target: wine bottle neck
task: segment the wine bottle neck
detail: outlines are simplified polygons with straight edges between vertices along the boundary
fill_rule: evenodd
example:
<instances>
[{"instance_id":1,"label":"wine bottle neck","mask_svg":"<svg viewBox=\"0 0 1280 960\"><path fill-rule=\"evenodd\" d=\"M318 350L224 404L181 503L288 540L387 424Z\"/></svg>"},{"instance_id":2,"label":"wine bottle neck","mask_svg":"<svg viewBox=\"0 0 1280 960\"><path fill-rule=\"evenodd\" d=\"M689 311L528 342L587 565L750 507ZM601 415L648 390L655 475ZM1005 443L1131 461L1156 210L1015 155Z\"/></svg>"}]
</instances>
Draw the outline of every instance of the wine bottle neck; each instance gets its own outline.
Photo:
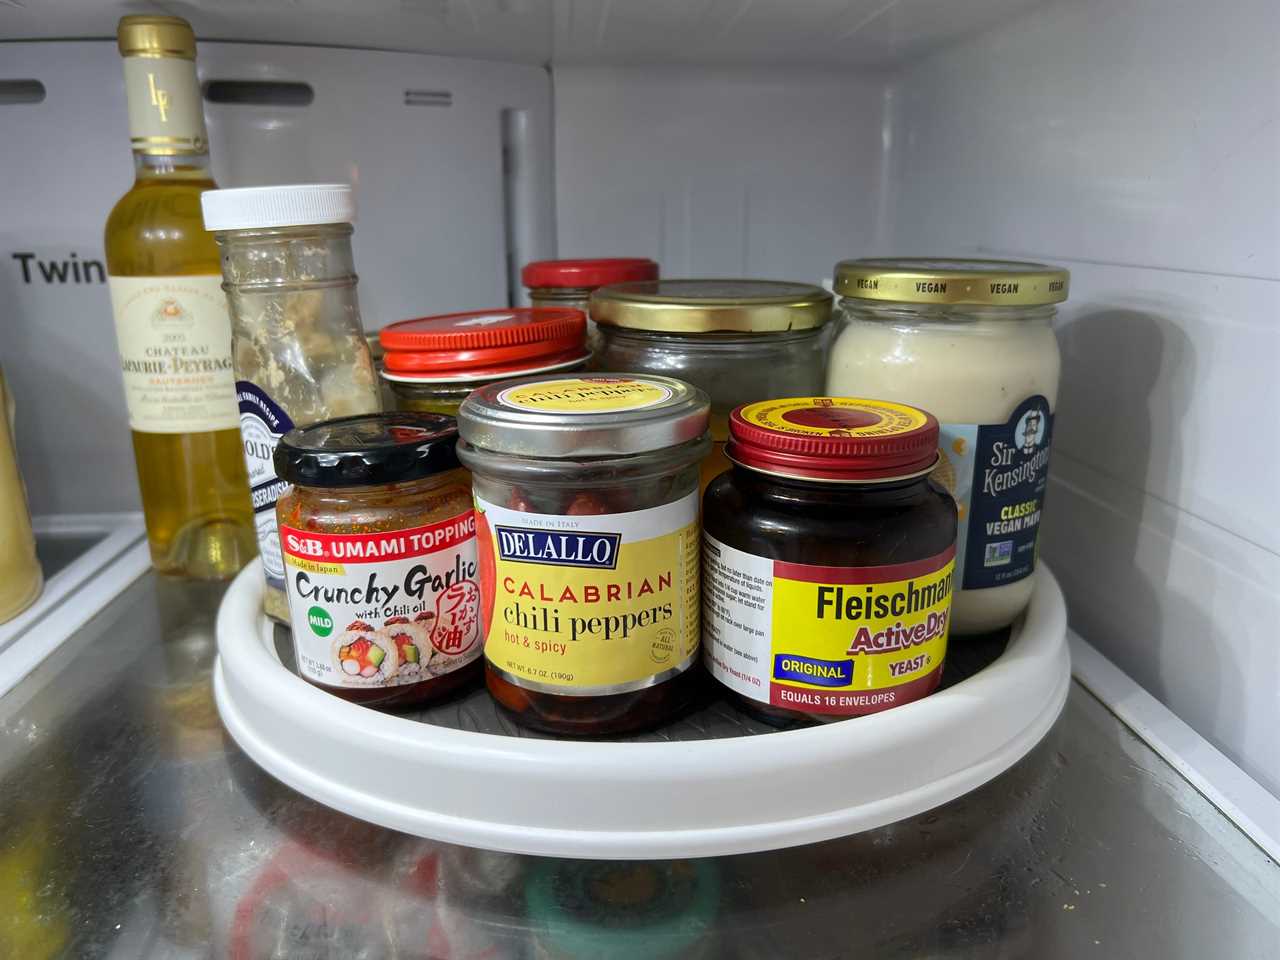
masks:
<instances>
[{"instance_id":1,"label":"wine bottle neck","mask_svg":"<svg viewBox=\"0 0 1280 960\"><path fill-rule=\"evenodd\" d=\"M157 154L135 151L134 155L135 177L137 181L151 181L160 179L175 180L212 180L209 156L207 152L199 154Z\"/></svg>"},{"instance_id":2,"label":"wine bottle neck","mask_svg":"<svg viewBox=\"0 0 1280 960\"><path fill-rule=\"evenodd\" d=\"M128 56L123 59L129 114L131 145L136 155L163 156L184 162L191 158L207 157L208 143L202 108L202 100L194 60L175 56Z\"/></svg>"}]
</instances>

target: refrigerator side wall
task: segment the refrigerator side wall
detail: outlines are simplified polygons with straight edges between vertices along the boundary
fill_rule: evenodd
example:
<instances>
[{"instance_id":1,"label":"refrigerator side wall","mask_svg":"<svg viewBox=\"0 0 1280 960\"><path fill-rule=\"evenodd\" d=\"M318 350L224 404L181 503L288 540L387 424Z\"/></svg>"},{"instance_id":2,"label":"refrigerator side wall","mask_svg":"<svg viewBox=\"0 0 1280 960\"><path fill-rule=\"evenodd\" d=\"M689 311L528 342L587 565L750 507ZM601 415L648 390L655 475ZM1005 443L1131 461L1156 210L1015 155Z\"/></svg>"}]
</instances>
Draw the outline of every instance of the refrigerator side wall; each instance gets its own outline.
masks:
<instances>
[{"instance_id":1,"label":"refrigerator side wall","mask_svg":"<svg viewBox=\"0 0 1280 960\"><path fill-rule=\"evenodd\" d=\"M1220 4L1099 1L1045 6L903 70L892 88L892 251L1039 258L1071 268L1072 292L1057 324L1064 362L1042 551L1064 583L1075 628L1273 792L1279 794L1280 658L1280 501L1273 489L1278 459L1280 328L1274 307L1280 291L1280 106L1274 38L1280 27L1280 7L1262 0L1232 0Z\"/></svg>"}]
</instances>

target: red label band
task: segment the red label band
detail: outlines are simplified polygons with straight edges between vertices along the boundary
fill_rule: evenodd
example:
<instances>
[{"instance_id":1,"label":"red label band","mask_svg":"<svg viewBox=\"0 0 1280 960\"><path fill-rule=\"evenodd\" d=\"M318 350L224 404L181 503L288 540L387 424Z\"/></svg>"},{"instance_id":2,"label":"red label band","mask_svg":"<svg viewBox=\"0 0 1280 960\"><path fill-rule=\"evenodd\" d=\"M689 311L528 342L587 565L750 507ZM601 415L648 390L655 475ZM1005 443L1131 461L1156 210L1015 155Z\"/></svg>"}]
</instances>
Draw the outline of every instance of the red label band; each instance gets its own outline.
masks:
<instances>
[{"instance_id":1,"label":"red label band","mask_svg":"<svg viewBox=\"0 0 1280 960\"><path fill-rule=\"evenodd\" d=\"M326 534L300 530L282 525L279 529L283 553L292 559L332 563L360 563L399 560L422 556L448 549L474 538L476 530L475 514L472 509L451 518L432 524L396 531L360 534Z\"/></svg>"},{"instance_id":2,"label":"red label band","mask_svg":"<svg viewBox=\"0 0 1280 960\"><path fill-rule=\"evenodd\" d=\"M945 550L926 559L907 563L871 566L822 566L774 560L774 576L790 580L823 584L871 584L907 580L928 575L945 567L956 556L954 543Z\"/></svg>"},{"instance_id":3,"label":"red label band","mask_svg":"<svg viewBox=\"0 0 1280 960\"><path fill-rule=\"evenodd\" d=\"M851 689L823 690L771 682L769 703L773 706L807 713L844 716L858 716L871 714L926 697L936 689L941 679L942 665L940 664L927 674L901 684L888 688L855 690Z\"/></svg>"}]
</instances>

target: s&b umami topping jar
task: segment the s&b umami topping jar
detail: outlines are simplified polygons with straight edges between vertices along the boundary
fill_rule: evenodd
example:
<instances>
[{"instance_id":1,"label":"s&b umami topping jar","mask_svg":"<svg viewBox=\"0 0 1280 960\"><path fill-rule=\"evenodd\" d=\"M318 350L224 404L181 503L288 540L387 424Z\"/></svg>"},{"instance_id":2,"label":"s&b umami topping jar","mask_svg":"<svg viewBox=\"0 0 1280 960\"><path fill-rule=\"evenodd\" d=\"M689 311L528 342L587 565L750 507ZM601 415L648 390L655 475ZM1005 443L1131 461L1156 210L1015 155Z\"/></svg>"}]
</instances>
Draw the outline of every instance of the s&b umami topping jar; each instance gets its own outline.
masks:
<instances>
[{"instance_id":1,"label":"s&b umami topping jar","mask_svg":"<svg viewBox=\"0 0 1280 960\"><path fill-rule=\"evenodd\" d=\"M599 326L602 340L593 368L604 371L634 371L678 377L704 390L711 400L711 429L715 447L703 467L703 485L729 465L723 455L729 412L736 406L762 397L805 395L822 391L833 297L821 288L807 284L765 280L667 279L614 285L597 291L591 299L591 317Z\"/></svg>"},{"instance_id":2,"label":"s&b umami topping jar","mask_svg":"<svg viewBox=\"0 0 1280 960\"><path fill-rule=\"evenodd\" d=\"M938 687L945 655L950 615L956 532L955 502L929 478L937 458L938 423L930 414L907 405L851 398L808 397L765 401L742 406L731 414L727 455L735 465L708 486L704 500L704 649L708 669L752 712L779 723L799 719L826 721L871 713L924 697Z\"/></svg>"},{"instance_id":3,"label":"s&b umami topping jar","mask_svg":"<svg viewBox=\"0 0 1280 960\"><path fill-rule=\"evenodd\" d=\"M655 376L532 377L483 387L464 400L459 413L459 458L472 470L479 542L487 685L494 698L522 724L552 732L585 735L614 734L656 724L679 712L692 692L699 636L698 464L709 449L707 397L682 381Z\"/></svg>"},{"instance_id":4,"label":"s&b umami topping jar","mask_svg":"<svg viewBox=\"0 0 1280 960\"><path fill-rule=\"evenodd\" d=\"M454 415L469 392L486 383L549 371L565 372L583 369L591 355L586 345L586 316L581 310L568 307L520 308L467 312L405 320L385 326L378 337L384 350L382 376L396 396L396 409Z\"/></svg>"},{"instance_id":5,"label":"s&b umami topping jar","mask_svg":"<svg viewBox=\"0 0 1280 960\"><path fill-rule=\"evenodd\" d=\"M294 486L278 499L277 510L297 668L301 677L349 701L382 708L408 707L445 695L478 678L480 653L478 565L469 478L456 459L456 420L443 415L396 413L339 418L289 432L279 443L274 457L277 474Z\"/></svg>"}]
</instances>

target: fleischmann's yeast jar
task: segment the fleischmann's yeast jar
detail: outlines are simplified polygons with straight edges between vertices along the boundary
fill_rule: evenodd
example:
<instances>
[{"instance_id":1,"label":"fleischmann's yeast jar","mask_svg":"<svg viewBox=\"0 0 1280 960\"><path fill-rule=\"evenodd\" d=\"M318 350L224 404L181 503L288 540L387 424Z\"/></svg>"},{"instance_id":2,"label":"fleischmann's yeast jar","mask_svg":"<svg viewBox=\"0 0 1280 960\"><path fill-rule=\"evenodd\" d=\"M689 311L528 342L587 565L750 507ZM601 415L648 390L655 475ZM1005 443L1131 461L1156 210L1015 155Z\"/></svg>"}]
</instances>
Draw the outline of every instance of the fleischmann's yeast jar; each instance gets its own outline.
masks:
<instances>
[{"instance_id":1,"label":"fleischmann's yeast jar","mask_svg":"<svg viewBox=\"0 0 1280 960\"><path fill-rule=\"evenodd\" d=\"M931 414L903 404L850 398L805 397L757 402L737 408L730 416L727 455L735 465L709 484L704 499L704 655L709 670L751 712L775 722L834 720L876 712L928 696L940 682L949 633L957 514L952 499L929 478L937 459L938 423Z\"/></svg>"},{"instance_id":2,"label":"fleischmann's yeast jar","mask_svg":"<svg viewBox=\"0 0 1280 960\"><path fill-rule=\"evenodd\" d=\"M710 448L707 395L691 385L664 376L619 374L581 377L545 376L484 386L468 396L459 410L459 457L472 470L477 518L487 683L490 693L520 723L552 732L595 736L633 730L666 721L689 701L694 686L700 622L698 499L699 464Z\"/></svg>"},{"instance_id":3,"label":"fleischmann's yeast jar","mask_svg":"<svg viewBox=\"0 0 1280 960\"><path fill-rule=\"evenodd\" d=\"M939 462L935 477L954 496L960 513L953 626L956 633L979 633L1006 627L1023 611L1031 597L1039 531L1046 490L1060 368L1059 348L1051 324L1057 303L1068 297L1068 271L1042 264L1010 261L901 259L844 261L837 265L835 284L844 320L831 355L826 390L832 394L853 393L919 405L937 416L941 424Z\"/></svg>"},{"instance_id":4,"label":"fleischmann's yeast jar","mask_svg":"<svg viewBox=\"0 0 1280 960\"><path fill-rule=\"evenodd\" d=\"M274 456L277 475L292 485L276 504L297 669L305 679L346 700L382 708L404 708L442 697L479 678L480 659L478 562L469 477L456 458L457 423L451 416L395 412L347 417L292 430L281 439Z\"/></svg>"}]
</instances>

